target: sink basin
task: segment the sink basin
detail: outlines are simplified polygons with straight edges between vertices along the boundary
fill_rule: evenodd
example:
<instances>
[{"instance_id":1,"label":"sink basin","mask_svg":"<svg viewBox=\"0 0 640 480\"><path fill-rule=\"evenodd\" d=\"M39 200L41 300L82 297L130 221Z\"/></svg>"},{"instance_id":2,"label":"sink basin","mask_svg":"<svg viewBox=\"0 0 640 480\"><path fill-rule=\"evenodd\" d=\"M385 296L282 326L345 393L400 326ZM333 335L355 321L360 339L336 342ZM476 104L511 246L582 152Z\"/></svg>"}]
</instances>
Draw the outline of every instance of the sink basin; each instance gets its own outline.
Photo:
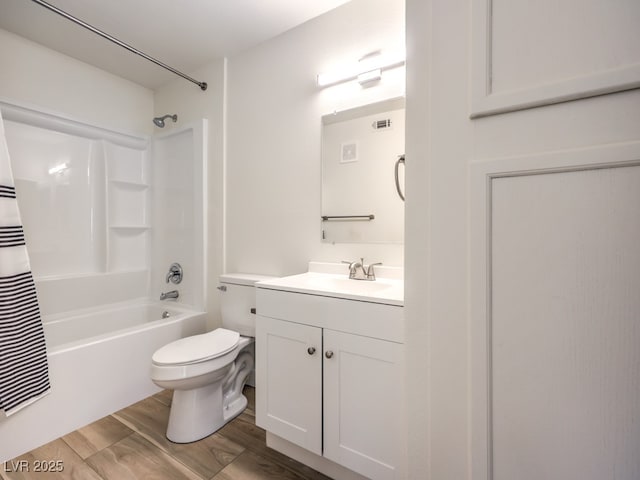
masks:
<instances>
[{"instance_id":1,"label":"sink basin","mask_svg":"<svg viewBox=\"0 0 640 480\"><path fill-rule=\"evenodd\" d=\"M378 292L385 289L391 288L395 285L380 280L372 281L360 280L356 280L334 275L317 273L308 273L301 275L297 275L293 282L297 282L302 286L309 288L330 291L359 294L364 294Z\"/></svg>"},{"instance_id":2,"label":"sink basin","mask_svg":"<svg viewBox=\"0 0 640 480\"><path fill-rule=\"evenodd\" d=\"M255 287L326 296L339 298L402 306L404 294L403 281L396 279L379 278L374 281L359 280L349 279L347 275L316 272L309 272L301 274L294 275L266 281L258 282Z\"/></svg>"}]
</instances>

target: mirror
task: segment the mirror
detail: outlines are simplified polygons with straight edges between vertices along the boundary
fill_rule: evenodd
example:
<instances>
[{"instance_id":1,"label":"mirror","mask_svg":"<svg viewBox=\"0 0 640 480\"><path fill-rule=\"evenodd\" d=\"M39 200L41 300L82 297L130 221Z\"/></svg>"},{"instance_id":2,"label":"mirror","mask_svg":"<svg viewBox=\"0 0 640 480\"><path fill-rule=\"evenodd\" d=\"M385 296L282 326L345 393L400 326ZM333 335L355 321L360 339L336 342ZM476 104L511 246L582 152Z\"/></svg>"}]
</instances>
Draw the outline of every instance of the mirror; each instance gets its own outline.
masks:
<instances>
[{"instance_id":1,"label":"mirror","mask_svg":"<svg viewBox=\"0 0 640 480\"><path fill-rule=\"evenodd\" d=\"M405 125L405 98L396 98L322 116L322 241L333 243L403 243L404 221L404 202L397 191L395 169L398 168L399 190L404 193L404 164L395 165L404 153Z\"/></svg>"}]
</instances>

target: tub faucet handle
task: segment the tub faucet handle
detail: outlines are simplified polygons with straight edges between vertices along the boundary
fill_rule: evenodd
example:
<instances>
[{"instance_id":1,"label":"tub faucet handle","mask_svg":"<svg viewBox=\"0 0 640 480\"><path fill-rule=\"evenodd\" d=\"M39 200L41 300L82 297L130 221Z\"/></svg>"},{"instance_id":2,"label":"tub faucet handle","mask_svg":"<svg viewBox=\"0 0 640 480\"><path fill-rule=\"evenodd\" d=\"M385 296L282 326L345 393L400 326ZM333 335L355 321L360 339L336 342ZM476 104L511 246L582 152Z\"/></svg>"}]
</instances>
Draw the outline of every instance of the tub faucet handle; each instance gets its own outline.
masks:
<instances>
[{"instance_id":1,"label":"tub faucet handle","mask_svg":"<svg viewBox=\"0 0 640 480\"><path fill-rule=\"evenodd\" d=\"M182 268L180 264L176 262L171 264L169 271L166 276L166 283L170 282L175 284L179 284L182 280L183 276L183 272Z\"/></svg>"}]
</instances>

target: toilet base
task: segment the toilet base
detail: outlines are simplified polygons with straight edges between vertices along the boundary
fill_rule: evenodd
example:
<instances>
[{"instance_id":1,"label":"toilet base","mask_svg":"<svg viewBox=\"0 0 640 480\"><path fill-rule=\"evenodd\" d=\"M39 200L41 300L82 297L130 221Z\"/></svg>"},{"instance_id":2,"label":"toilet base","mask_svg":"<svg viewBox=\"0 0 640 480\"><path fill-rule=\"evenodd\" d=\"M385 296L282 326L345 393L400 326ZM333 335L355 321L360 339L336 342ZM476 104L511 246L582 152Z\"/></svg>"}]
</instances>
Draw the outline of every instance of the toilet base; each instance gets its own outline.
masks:
<instances>
[{"instance_id":1,"label":"toilet base","mask_svg":"<svg viewBox=\"0 0 640 480\"><path fill-rule=\"evenodd\" d=\"M216 388L206 388L184 391L174 391L166 435L167 439L174 443L191 443L202 439L214 433L243 412L248 403L247 397L241 395L223 409L219 408L215 411L222 411L222 415L213 415L211 406L216 398L221 398L222 394L215 391ZM197 409L195 405L205 405L207 409ZM201 390L215 390L207 392Z\"/></svg>"},{"instance_id":2,"label":"toilet base","mask_svg":"<svg viewBox=\"0 0 640 480\"><path fill-rule=\"evenodd\" d=\"M222 414L222 385L217 381L215 384L189 390L174 390L166 435L169 440L175 443L188 443L196 441L208 436L223 426L225 422Z\"/></svg>"},{"instance_id":3,"label":"toilet base","mask_svg":"<svg viewBox=\"0 0 640 480\"><path fill-rule=\"evenodd\" d=\"M175 443L190 443L209 436L241 413L246 408L248 401L242 392L248 376L253 366L253 356L247 352L243 352L237 357L235 362L224 369L213 372L215 378L207 377L213 383L208 383L200 387L184 390L178 389L174 390L166 436L171 441ZM165 384L168 388L171 384ZM197 383L194 379L192 384Z\"/></svg>"},{"instance_id":4,"label":"toilet base","mask_svg":"<svg viewBox=\"0 0 640 480\"><path fill-rule=\"evenodd\" d=\"M246 397L242 394L235 399L235 400L225 407L224 414L224 420L226 424L228 422L243 412L247 405L248 401Z\"/></svg>"}]
</instances>

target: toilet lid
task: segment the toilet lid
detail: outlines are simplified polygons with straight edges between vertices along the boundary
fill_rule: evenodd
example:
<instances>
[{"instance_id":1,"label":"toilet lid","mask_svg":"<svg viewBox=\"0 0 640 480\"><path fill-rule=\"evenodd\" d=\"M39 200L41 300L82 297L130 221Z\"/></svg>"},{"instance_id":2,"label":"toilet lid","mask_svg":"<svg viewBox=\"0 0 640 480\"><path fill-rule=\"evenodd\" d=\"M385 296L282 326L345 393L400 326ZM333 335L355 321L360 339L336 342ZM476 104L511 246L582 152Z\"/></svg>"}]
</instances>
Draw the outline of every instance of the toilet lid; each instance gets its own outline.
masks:
<instances>
[{"instance_id":1,"label":"toilet lid","mask_svg":"<svg viewBox=\"0 0 640 480\"><path fill-rule=\"evenodd\" d=\"M208 333L186 337L167 344L156 351L152 356L152 360L155 364L164 365L189 364L212 359L228 353L236 347L239 341L240 336L238 332L233 331L222 328L218 328Z\"/></svg>"}]
</instances>

